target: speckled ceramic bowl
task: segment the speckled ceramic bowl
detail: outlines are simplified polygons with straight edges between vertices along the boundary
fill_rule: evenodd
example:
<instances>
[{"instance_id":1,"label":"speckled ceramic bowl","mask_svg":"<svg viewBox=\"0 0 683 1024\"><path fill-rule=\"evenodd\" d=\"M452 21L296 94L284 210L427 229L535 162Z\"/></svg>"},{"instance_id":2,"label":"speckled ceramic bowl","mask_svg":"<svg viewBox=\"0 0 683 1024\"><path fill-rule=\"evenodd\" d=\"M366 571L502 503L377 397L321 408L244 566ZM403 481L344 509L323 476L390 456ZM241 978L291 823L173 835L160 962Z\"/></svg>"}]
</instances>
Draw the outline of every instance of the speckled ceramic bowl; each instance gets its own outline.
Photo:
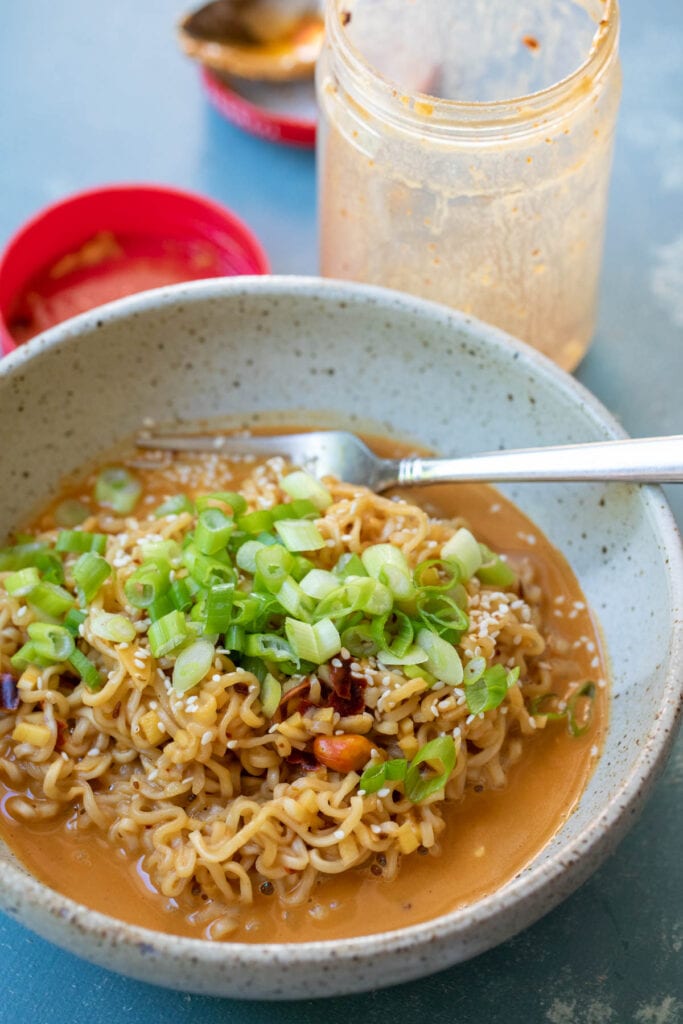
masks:
<instances>
[{"instance_id":1,"label":"speckled ceramic bowl","mask_svg":"<svg viewBox=\"0 0 683 1024\"><path fill-rule=\"evenodd\" d=\"M536 353L487 326L440 307L389 292L318 280L263 278L200 282L137 296L67 322L0 363L0 434L3 444L0 496L0 534L5 535L51 492L59 479L136 429L146 416L166 420L290 410L288 419L356 424L360 422L417 439L445 453L608 438L622 433L610 415L576 383ZM279 998L339 994L407 980L480 953L530 924L580 885L623 836L662 766L678 720L682 685L681 619L683 575L680 541L669 511L658 489L616 485L534 485L504 489L568 557L602 625L613 667L614 701L606 749L575 813L541 854L506 887L472 906L400 931L333 943L315 942L294 946L215 944L147 931L91 911L59 895L29 876L6 849L0 849L0 907L42 936L106 967L158 984L205 993L246 997Z\"/></svg>"}]
</instances>

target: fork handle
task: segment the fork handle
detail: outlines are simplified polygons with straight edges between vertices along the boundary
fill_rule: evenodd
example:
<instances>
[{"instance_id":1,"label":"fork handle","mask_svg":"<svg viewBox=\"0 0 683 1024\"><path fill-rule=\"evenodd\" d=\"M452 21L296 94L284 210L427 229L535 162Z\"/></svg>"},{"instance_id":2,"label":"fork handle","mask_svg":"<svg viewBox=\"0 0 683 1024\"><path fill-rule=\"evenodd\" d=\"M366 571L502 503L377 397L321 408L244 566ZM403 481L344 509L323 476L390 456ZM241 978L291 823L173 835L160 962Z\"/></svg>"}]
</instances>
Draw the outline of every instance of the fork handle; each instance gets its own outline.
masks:
<instances>
[{"instance_id":1,"label":"fork handle","mask_svg":"<svg viewBox=\"0 0 683 1024\"><path fill-rule=\"evenodd\" d=\"M399 461L396 481L403 485L464 481L608 481L665 483L683 482L683 435L639 439L629 439L519 450L506 450L456 458L410 458Z\"/></svg>"}]
</instances>

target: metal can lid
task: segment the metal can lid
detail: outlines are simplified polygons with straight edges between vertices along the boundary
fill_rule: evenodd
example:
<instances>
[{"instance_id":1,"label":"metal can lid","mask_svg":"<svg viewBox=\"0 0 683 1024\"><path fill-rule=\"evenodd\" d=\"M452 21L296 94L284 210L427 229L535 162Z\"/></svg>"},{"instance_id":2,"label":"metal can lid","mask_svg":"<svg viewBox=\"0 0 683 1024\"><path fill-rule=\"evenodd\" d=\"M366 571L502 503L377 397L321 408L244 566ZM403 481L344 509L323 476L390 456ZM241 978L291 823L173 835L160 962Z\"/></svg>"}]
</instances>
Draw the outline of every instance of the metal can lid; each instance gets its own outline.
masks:
<instances>
[{"instance_id":1,"label":"metal can lid","mask_svg":"<svg viewBox=\"0 0 683 1024\"><path fill-rule=\"evenodd\" d=\"M269 273L269 264L263 248L248 227L225 207L203 196L163 185L118 183L74 194L42 210L16 232L0 257L0 349L6 354L43 330L84 311L123 296L167 284L210 277Z\"/></svg>"}]
</instances>

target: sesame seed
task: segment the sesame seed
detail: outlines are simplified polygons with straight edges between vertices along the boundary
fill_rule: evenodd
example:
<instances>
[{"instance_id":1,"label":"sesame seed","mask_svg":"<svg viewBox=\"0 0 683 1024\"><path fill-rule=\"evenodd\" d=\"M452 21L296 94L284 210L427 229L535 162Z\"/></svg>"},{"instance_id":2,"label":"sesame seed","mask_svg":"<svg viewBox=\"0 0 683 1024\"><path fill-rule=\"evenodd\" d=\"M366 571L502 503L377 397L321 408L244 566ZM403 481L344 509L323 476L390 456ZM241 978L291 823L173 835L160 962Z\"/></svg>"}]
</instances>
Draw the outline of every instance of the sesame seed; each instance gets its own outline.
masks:
<instances>
[{"instance_id":1,"label":"sesame seed","mask_svg":"<svg viewBox=\"0 0 683 1024\"><path fill-rule=\"evenodd\" d=\"M211 730L208 730L203 733L201 740L202 745L212 742L213 738L213 734Z\"/></svg>"},{"instance_id":2,"label":"sesame seed","mask_svg":"<svg viewBox=\"0 0 683 1024\"><path fill-rule=\"evenodd\" d=\"M380 825L372 823L370 827L372 832L375 834L381 834L382 830L380 826Z\"/></svg>"},{"instance_id":3,"label":"sesame seed","mask_svg":"<svg viewBox=\"0 0 683 1024\"><path fill-rule=\"evenodd\" d=\"M384 787L377 792L377 796L380 798L385 798L390 795L391 789Z\"/></svg>"},{"instance_id":4,"label":"sesame seed","mask_svg":"<svg viewBox=\"0 0 683 1024\"><path fill-rule=\"evenodd\" d=\"M221 673L216 673L211 677L213 682L220 682L221 678L222 678L220 674Z\"/></svg>"},{"instance_id":5,"label":"sesame seed","mask_svg":"<svg viewBox=\"0 0 683 1024\"><path fill-rule=\"evenodd\" d=\"M343 840L345 837L345 833L343 829L339 829L334 832L334 838L338 840Z\"/></svg>"}]
</instances>

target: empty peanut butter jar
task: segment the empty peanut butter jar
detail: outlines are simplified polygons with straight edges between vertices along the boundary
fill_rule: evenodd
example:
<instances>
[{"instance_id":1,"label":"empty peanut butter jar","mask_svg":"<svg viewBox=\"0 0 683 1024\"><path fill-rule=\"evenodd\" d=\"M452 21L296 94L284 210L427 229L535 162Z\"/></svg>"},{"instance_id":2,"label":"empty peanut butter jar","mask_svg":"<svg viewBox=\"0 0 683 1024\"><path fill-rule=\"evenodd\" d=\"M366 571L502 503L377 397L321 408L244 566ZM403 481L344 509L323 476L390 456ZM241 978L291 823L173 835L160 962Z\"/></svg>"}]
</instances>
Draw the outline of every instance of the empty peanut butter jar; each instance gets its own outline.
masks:
<instances>
[{"instance_id":1,"label":"empty peanut butter jar","mask_svg":"<svg viewBox=\"0 0 683 1024\"><path fill-rule=\"evenodd\" d=\"M574 369L588 348L594 329L613 141L621 84L618 50L619 14L615 0L384 0L327 0L325 46L316 72L319 105L318 162L322 275L383 285L439 301L494 324L533 345L566 369Z\"/></svg>"}]
</instances>

